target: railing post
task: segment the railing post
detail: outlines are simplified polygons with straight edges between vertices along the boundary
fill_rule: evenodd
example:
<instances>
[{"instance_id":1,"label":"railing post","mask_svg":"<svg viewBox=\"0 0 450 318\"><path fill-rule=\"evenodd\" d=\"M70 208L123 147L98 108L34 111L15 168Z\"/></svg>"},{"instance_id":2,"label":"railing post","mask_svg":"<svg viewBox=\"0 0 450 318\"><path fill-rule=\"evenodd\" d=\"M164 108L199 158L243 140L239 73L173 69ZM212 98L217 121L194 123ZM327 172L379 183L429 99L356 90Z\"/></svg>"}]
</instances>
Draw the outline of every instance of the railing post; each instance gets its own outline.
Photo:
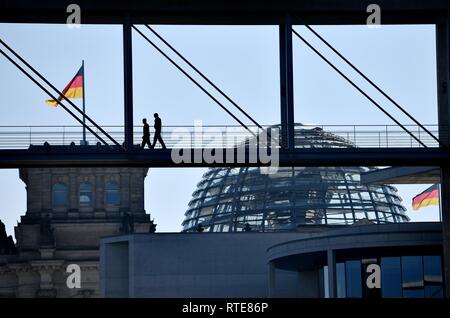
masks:
<instances>
[{"instance_id":1,"label":"railing post","mask_svg":"<svg viewBox=\"0 0 450 318\"><path fill-rule=\"evenodd\" d=\"M31 145L32 139L32 128L30 125L29 130L29 145Z\"/></svg>"},{"instance_id":2,"label":"railing post","mask_svg":"<svg viewBox=\"0 0 450 318\"><path fill-rule=\"evenodd\" d=\"M418 126L418 139L421 140L420 137L421 139L420 134L420 126Z\"/></svg>"},{"instance_id":3,"label":"railing post","mask_svg":"<svg viewBox=\"0 0 450 318\"><path fill-rule=\"evenodd\" d=\"M63 126L63 145L65 145L65 126Z\"/></svg>"},{"instance_id":4,"label":"railing post","mask_svg":"<svg viewBox=\"0 0 450 318\"><path fill-rule=\"evenodd\" d=\"M388 135L388 125L385 126L386 132L386 148L390 147L389 146Z\"/></svg>"},{"instance_id":5,"label":"railing post","mask_svg":"<svg viewBox=\"0 0 450 318\"><path fill-rule=\"evenodd\" d=\"M379 148L381 148L381 131L378 132L379 140Z\"/></svg>"}]
</instances>

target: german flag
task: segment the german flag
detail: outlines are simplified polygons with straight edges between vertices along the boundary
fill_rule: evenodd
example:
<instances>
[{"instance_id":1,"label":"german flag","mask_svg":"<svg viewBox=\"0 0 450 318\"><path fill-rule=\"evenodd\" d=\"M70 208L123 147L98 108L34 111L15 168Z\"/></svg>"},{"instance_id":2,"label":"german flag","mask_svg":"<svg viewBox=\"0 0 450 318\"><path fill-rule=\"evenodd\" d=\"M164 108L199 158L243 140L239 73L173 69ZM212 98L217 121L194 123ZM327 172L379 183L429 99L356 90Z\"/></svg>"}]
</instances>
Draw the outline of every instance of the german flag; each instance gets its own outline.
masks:
<instances>
[{"instance_id":1,"label":"german flag","mask_svg":"<svg viewBox=\"0 0 450 318\"><path fill-rule=\"evenodd\" d=\"M81 66L81 67L77 73L74 77L64 89L61 93L67 98L82 98L83 96L83 84L84 70L84 66ZM57 101L53 100L46 100L47 104L55 107L58 105L58 101L62 101L63 100L63 96L59 96L57 100Z\"/></svg>"},{"instance_id":2,"label":"german flag","mask_svg":"<svg viewBox=\"0 0 450 318\"><path fill-rule=\"evenodd\" d=\"M439 191L438 184L434 184L434 185L430 187L418 195L413 198L412 202L413 210L416 211L423 207L429 206L432 205L439 205Z\"/></svg>"}]
</instances>

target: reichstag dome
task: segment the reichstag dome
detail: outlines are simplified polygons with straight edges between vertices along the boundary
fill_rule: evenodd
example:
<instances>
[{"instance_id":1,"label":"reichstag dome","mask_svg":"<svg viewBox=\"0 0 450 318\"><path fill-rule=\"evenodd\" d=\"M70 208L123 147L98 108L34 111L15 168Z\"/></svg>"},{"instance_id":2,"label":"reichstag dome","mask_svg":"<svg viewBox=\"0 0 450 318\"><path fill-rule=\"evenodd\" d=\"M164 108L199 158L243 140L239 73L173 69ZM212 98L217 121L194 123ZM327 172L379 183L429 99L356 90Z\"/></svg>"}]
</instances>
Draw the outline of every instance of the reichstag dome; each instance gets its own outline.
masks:
<instances>
[{"instance_id":1,"label":"reichstag dome","mask_svg":"<svg viewBox=\"0 0 450 318\"><path fill-rule=\"evenodd\" d=\"M405 213L406 209L401 203L402 199L397 194L397 189L389 185L360 185L360 174L371 170L367 167L281 167L276 174L261 174L259 168L249 167L240 168L210 168L203 176L194 192L182 225L185 232L197 231L200 224L204 231L218 232L243 231L246 226L253 231L271 232L276 231L292 231L303 225L349 225L361 220L377 223L394 223L405 222L409 220ZM313 129L297 124L295 130L295 143L298 148L338 147L343 148L355 147L344 138L325 131L317 127Z\"/></svg>"}]
</instances>

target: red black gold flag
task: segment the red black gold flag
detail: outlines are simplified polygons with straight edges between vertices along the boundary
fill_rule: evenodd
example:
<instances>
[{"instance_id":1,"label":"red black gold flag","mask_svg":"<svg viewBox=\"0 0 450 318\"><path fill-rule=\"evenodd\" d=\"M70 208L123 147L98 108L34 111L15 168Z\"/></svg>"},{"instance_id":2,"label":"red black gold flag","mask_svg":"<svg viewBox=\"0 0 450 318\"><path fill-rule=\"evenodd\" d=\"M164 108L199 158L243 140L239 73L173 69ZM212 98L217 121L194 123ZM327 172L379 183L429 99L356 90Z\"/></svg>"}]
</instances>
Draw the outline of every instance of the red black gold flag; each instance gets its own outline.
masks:
<instances>
[{"instance_id":1,"label":"red black gold flag","mask_svg":"<svg viewBox=\"0 0 450 318\"><path fill-rule=\"evenodd\" d=\"M420 208L432 205L439 205L439 191L438 184L434 184L434 185L425 190L425 191L414 197L412 201L413 209L415 211L419 210Z\"/></svg>"},{"instance_id":2,"label":"red black gold flag","mask_svg":"<svg viewBox=\"0 0 450 318\"><path fill-rule=\"evenodd\" d=\"M77 73L74 77L64 89L61 93L67 98L82 98L83 96L83 84L84 70L84 66L81 66L81 67ZM58 102L54 100L46 100L46 103L52 106L56 107L58 104ZM61 101L63 100L63 96L59 96L57 101Z\"/></svg>"}]
</instances>

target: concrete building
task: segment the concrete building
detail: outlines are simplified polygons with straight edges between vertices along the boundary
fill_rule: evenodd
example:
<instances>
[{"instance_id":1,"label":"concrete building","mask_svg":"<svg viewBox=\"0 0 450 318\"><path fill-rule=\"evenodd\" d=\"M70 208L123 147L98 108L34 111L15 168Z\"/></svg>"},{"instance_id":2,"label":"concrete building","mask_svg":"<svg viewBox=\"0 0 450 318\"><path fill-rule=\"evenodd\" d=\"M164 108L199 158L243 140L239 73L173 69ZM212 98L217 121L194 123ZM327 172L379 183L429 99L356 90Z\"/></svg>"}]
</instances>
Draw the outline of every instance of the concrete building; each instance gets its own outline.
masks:
<instances>
[{"instance_id":1,"label":"concrete building","mask_svg":"<svg viewBox=\"0 0 450 318\"><path fill-rule=\"evenodd\" d=\"M95 297L99 295L99 242L101 237L136 232L148 232L150 219L144 208L144 182L147 172L147 168L20 168L20 177L26 185L27 193L27 211L15 228L16 246L17 251L0 254L0 297ZM69 274L66 270L69 264L78 264L81 269L81 289L71 289L67 287L66 281Z\"/></svg>"},{"instance_id":2,"label":"concrete building","mask_svg":"<svg viewBox=\"0 0 450 318\"><path fill-rule=\"evenodd\" d=\"M329 226L313 229L309 226L296 232L280 233L173 233L130 235L102 239L101 254L101 297L228 297L232 298L247 297L303 297L314 298L329 297L350 298L373 297L426 297L443 298L442 249L442 231L440 223L401 223L340 226ZM380 266L380 288L369 288L366 283L368 277L367 268L371 263Z\"/></svg>"}]
</instances>

